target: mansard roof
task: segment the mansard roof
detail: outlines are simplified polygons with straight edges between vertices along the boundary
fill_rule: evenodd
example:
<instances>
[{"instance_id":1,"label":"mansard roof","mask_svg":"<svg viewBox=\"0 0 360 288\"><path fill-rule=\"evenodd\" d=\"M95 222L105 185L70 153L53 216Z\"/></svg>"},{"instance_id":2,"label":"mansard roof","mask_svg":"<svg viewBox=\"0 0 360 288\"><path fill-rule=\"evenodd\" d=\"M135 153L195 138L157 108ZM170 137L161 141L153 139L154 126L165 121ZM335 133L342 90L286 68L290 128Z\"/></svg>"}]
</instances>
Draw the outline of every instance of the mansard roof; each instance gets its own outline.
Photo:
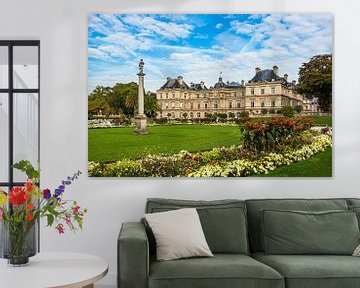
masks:
<instances>
[{"instance_id":1,"label":"mansard roof","mask_svg":"<svg viewBox=\"0 0 360 288\"><path fill-rule=\"evenodd\" d=\"M191 83L190 85L190 89L195 90L208 90L208 89L204 84L200 83Z\"/></svg>"},{"instance_id":2,"label":"mansard roof","mask_svg":"<svg viewBox=\"0 0 360 288\"><path fill-rule=\"evenodd\" d=\"M241 84L238 82L233 81L231 82L227 81L226 83L224 82L222 77L222 73L220 71L220 74L219 81L214 85L214 89L221 88L240 88L244 86L243 83Z\"/></svg>"},{"instance_id":3,"label":"mansard roof","mask_svg":"<svg viewBox=\"0 0 360 288\"><path fill-rule=\"evenodd\" d=\"M165 84L160 88L160 90L167 89L190 89L190 88L185 82L181 76L180 75L177 79L167 78L167 80Z\"/></svg>"},{"instance_id":4,"label":"mansard roof","mask_svg":"<svg viewBox=\"0 0 360 288\"><path fill-rule=\"evenodd\" d=\"M255 75L249 82L250 83L262 82L269 81L267 82L275 81L279 81L283 79L276 74L273 69L266 69L264 70L258 70Z\"/></svg>"}]
</instances>

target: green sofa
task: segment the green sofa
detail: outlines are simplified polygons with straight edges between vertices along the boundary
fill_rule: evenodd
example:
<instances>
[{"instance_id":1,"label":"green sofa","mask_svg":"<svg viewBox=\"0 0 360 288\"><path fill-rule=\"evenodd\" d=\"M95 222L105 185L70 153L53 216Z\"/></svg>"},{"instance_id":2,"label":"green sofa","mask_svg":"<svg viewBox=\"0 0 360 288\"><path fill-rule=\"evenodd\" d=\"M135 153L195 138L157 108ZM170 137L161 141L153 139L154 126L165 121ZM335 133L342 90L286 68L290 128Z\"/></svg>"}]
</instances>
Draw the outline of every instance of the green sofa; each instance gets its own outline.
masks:
<instances>
[{"instance_id":1,"label":"green sofa","mask_svg":"<svg viewBox=\"0 0 360 288\"><path fill-rule=\"evenodd\" d=\"M153 234L144 221L133 223L123 223L118 240L118 288L210 288L214 287L229 288L341 288L360 288L360 257L351 256L351 250L356 247L359 240L359 230L357 216L360 212L360 199L272 199L203 201L160 199L147 199L145 213L153 213L191 207L197 208L204 234L214 257L185 259L160 262L155 260L156 246ZM323 239L323 243L317 243L322 238L320 234L325 225L345 230L339 235ZM311 223L319 223L319 231L303 231L300 229L311 229ZM285 239L280 238L275 234L284 230ZM305 243L301 237L302 233L309 238ZM284 243L284 250L279 249L279 244ZM294 255L287 253L287 249L294 251ZM266 232L265 227L276 227ZM292 225L299 220L302 225ZM347 239L340 236L348 233ZM318 256L314 251L320 248ZM268 251L280 251L269 254ZM277 219L282 219L278 226ZM296 211L309 211L299 213Z\"/></svg>"}]
</instances>

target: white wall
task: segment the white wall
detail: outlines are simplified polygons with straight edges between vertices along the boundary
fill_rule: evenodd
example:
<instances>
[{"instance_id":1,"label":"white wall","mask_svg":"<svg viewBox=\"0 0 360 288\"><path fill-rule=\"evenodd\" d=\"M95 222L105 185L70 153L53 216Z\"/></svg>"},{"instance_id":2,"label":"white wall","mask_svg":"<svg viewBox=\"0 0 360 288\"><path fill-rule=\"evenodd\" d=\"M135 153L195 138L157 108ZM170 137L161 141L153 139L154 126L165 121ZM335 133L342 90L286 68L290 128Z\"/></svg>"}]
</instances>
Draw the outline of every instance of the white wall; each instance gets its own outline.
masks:
<instances>
[{"instance_id":1,"label":"white wall","mask_svg":"<svg viewBox=\"0 0 360 288\"><path fill-rule=\"evenodd\" d=\"M143 213L146 197L160 197L198 199L283 197L359 197L360 131L360 92L358 88L360 63L360 42L358 30L360 15L360 2L353 0L314 0L310 1L296 0L283 1L253 0L185 0L181 1L155 0L51 0L0 0L0 39L41 39L41 157L43 186L55 187L62 178L78 169L84 172L80 180L71 187L66 195L70 198L75 198L90 211L86 217L84 231L74 236L70 233L60 236L48 229L42 229L42 241L41 246L43 251L76 251L96 254L105 258L110 264L109 276L101 283L115 284L116 274L116 241L121 223L125 221L137 221ZM87 15L92 12L125 13L233 13L256 12L333 12L335 16L335 38L334 130L335 134L334 149L334 176L330 179L184 179L92 179L86 177L87 165Z\"/></svg>"}]
</instances>

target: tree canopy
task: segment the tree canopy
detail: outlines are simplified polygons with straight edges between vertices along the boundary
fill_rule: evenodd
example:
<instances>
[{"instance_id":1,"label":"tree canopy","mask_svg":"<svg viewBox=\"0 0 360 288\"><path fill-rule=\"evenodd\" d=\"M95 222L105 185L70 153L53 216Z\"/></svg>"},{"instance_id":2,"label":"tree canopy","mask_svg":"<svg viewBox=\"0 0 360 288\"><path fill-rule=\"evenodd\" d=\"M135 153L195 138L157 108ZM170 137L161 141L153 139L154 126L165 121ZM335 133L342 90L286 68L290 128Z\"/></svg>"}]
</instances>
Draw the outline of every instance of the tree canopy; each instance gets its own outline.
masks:
<instances>
[{"instance_id":1,"label":"tree canopy","mask_svg":"<svg viewBox=\"0 0 360 288\"><path fill-rule=\"evenodd\" d=\"M299 70L299 79L298 92L303 95L309 99L317 98L320 108L325 112L331 112L332 100L332 54L324 54L320 55L317 55L311 58L309 62L303 63Z\"/></svg>"},{"instance_id":2,"label":"tree canopy","mask_svg":"<svg viewBox=\"0 0 360 288\"><path fill-rule=\"evenodd\" d=\"M138 85L134 81L129 83L118 83L111 87L98 86L89 94L88 101L88 113L93 115L100 114L108 116L112 114L123 115L127 117L133 116L137 108L138 102ZM149 117L155 117L160 108L157 102L155 93L148 93L144 96L144 106L145 114Z\"/></svg>"}]
</instances>

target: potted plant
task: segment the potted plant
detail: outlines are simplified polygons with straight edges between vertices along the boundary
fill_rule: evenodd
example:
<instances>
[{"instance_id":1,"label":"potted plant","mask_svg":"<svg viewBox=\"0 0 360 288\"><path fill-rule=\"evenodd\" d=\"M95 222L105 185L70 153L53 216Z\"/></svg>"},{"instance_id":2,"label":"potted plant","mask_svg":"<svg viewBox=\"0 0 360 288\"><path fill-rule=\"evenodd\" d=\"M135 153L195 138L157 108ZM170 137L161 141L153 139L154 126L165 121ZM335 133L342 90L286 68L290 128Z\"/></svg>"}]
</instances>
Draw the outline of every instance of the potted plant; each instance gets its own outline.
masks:
<instances>
[{"instance_id":1,"label":"potted plant","mask_svg":"<svg viewBox=\"0 0 360 288\"><path fill-rule=\"evenodd\" d=\"M29 161L23 160L13 165L14 168L18 169L27 174L28 179L23 187L11 187L9 192L5 193L0 187L0 231L1 235L0 242L0 257L8 260L8 264L12 266L18 266L27 265L30 257L35 255L37 250L36 243L36 224L40 218L45 218L49 227L55 227L59 234L64 233L66 225L71 232L82 228L83 220L86 209L81 209L79 205L74 201L69 202L63 199L63 193L68 185L69 185L80 176L81 172L77 172L71 177L67 177L53 192L48 189L42 189L38 186L40 175L40 169L35 169Z\"/></svg>"}]
</instances>

